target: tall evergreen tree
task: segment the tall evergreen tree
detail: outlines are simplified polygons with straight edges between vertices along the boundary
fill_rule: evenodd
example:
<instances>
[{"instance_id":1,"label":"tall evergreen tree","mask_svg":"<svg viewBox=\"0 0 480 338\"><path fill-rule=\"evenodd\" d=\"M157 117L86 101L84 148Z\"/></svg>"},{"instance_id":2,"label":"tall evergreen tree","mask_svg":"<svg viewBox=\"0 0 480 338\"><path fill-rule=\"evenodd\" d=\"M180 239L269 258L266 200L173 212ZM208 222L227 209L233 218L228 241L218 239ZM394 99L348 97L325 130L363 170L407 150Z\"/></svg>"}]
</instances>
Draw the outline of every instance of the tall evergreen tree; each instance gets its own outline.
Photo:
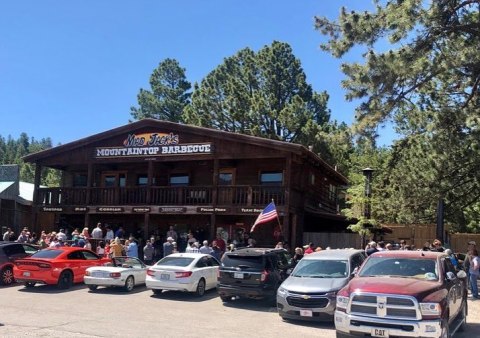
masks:
<instances>
[{"instance_id":1,"label":"tall evergreen tree","mask_svg":"<svg viewBox=\"0 0 480 338\"><path fill-rule=\"evenodd\" d=\"M182 122L182 113L184 108L189 104L191 84L186 80L185 69L181 67L177 60L167 58L159 64L159 65L153 72L150 78L151 91L143 89L141 89L137 97L139 107L131 107L131 115L136 121L145 118L151 118L175 122Z\"/></svg>"},{"instance_id":2,"label":"tall evergreen tree","mask_svg":"<svg viewBox=\"0 0 480 338\"><path fill-rule=\"evenodd\" d=\"M348 78L342 84L348 91L347 98L362 100L356 112L356 130L365 135L374 135L379 125L386 122L394 123L397 131L403 137L394 145L390 163L384 168L387 172L383 193L385 209L383 215L391 215L398 221L434 221L438 199L445 199L447 220L454 222L463 230L469 222L467 210L478 204L480 187L480 67L480 54L477 49L480 44L480 0L442 0L427 2L420 0L400 0L384 2L376 0L374 12L348 12L344 7L337 21L332 21L326 18L316 18L316 26L330 40L321 47L336 57L341 57L355 46L365 46L364 63L344 63L341 68ZM386 51L383 45L386 41L391 43L391 49Z\"/></svg>"},{"instance_id":3,"label":"tall evergreen tree","mask_svg":"<svg viewBox=\"0 0 480 338\"><path fill-rule=\"evenodd\" d=\"M325 92L315 93L306 81L306 76L299 61L294 55L292 49L288 44L275 41L270 46L266 46L257 53L248 48L241 50L233 56L226 58L223 63L205 77L199 85L195 85L192 102L185 110L184 117L186 123L280 140L308 145L316 141L316 136L322 129L323 125L328 123L330 118L330 112L327 107L328 96ZM318 149L320 144L313 144Z\"/></svg>"}]
</instances>

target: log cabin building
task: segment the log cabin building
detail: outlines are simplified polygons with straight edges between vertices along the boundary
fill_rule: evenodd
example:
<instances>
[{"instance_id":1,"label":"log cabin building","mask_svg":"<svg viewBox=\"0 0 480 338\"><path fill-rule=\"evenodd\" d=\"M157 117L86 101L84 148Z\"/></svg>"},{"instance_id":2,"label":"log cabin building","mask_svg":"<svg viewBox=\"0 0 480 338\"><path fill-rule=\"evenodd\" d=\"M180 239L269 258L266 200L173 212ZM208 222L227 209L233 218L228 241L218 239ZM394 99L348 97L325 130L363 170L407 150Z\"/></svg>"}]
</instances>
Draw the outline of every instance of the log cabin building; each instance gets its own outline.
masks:
<instances>
[{"instance_id":1,"label":"log cabin building","mask_svg":"<svg viewBox=\"0 0 480 338\"><path fill-rule=\"evenodd\" d=\"M281 238L294 245L302 245L304 231L342 231L348 223L339 213L338 191L347 184L347 179L310 150L301 145L205 128L150 119L145 119L27 156L23 159L36 165L32 226L35 231L54 230L58 227L78 228L89 227L90 231L100 222L117 228L121 226L129 233L145 238L154 234L164 235L170 226L175 226L177 232L182 233L192 230L202 233L204 238L211 240L220 232L224 238L236 239L249 231L261 211L273 200L279 216L278 221L259 226L253 234L260 245L271 245ZM43 168L53 168L61 171L62 179L59 187L41 187L40 177ZM46 213L54 218L54 224L40 224Z\"/></svg>"}]
</instances>

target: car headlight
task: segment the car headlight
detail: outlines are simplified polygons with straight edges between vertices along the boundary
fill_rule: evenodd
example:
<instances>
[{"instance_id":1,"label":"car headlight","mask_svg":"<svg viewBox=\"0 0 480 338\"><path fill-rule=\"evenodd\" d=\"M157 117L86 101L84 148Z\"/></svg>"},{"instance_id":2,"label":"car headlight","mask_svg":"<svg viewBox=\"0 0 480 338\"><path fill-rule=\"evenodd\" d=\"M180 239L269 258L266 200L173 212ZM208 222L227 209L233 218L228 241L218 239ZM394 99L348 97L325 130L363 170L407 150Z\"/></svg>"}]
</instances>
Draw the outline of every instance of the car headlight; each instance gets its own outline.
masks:
<instances>
[{"instance_id":1,"label":"car headlight","mask_svg":"<svg viewBox=\"0 0 480 338\"><path fill-rule=\"evenodd\" d=\"M349 297L337 295L336 300L336 306L337 308L346 309L348 305L349 301Z\"/></svg>"},{"instance_id":2,"label":"car headlight","mask_svg":"<svg viewBox=\"0 0 480 338\"><path fill-rule=\"evenodd\" d=\"M279 287L277 291L277 294L280 296L286 296L287 292L287 290L285 288L281 287Z\"/></svg>"},{"instance_id":3,"label":"car headlight","mask_svg":"<svg viewBox=\"0 0 480 338\"><path fill-rule=\"evenodd\" d=\"M441 305L438 303L420 303L420 310L422 315L427 316L439 316L441 313Z\"/></svg>"}]
</instances>

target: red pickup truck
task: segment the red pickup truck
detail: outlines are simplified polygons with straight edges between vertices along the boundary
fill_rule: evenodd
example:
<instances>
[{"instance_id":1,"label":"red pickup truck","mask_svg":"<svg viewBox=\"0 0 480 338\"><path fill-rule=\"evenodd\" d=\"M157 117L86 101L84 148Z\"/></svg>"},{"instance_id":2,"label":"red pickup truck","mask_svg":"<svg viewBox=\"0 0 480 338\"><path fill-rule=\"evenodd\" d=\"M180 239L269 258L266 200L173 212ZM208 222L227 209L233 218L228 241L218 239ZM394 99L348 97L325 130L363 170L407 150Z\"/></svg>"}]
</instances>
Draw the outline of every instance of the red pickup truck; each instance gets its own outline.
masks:
<instances>
[{"instance_id":1,"label":"red pickup truck","mask_svg":"<svg viewBox=\"0 0 480 338\"><path fill-rule=\"evenodd\" d=\"M463 330L466 324L467 308L467 289L466 272L456 271L448 256L444 253L420 251L382 251L369 256L353 279L337 293L335 324L337 337L422 337L449 338L458 330Z\"/></svg>"}]
</instances>

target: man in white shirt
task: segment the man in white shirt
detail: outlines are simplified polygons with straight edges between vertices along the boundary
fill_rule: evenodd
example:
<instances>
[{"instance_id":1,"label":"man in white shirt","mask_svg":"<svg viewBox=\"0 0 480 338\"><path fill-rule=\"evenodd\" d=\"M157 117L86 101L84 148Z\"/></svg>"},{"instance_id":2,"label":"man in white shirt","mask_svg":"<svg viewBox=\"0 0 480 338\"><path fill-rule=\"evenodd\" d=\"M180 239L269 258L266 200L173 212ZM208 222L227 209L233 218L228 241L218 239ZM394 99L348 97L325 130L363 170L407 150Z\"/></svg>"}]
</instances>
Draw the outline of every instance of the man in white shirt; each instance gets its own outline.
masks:
<instances>
[{"instance_id":1,"label":"man in white shirt","mask_svg":"<svg viewBox=\"0 0 480 338\"><path fill-rule=\"evenodd\" d=\"M111 225L106 225L106 231L105 240L114 240L114 233L110 226Z\"/></svg>"},{"instance_id":2,"label":"man in white shirt","mask_svg":"<svg viewBox=\"0 0 480 338\"><path fill-rule=\"evenodd\" d=\"M65 242L67 240L67 236L64 231L64 229L60 229L56 236L59 241L61 241Z\"/></svg>"},{"instance_id":3,"label":"man in white shirt","mask_svg":"<svg viewBox=\"0 0 480 338\"><path fill-rule=\"evenodd\" d=\"M102 239L103 237L103 232L101 228L101 223L99 222L94 230L93 229L91 235L93 239Z\"/></svg>"}]
</instances>

